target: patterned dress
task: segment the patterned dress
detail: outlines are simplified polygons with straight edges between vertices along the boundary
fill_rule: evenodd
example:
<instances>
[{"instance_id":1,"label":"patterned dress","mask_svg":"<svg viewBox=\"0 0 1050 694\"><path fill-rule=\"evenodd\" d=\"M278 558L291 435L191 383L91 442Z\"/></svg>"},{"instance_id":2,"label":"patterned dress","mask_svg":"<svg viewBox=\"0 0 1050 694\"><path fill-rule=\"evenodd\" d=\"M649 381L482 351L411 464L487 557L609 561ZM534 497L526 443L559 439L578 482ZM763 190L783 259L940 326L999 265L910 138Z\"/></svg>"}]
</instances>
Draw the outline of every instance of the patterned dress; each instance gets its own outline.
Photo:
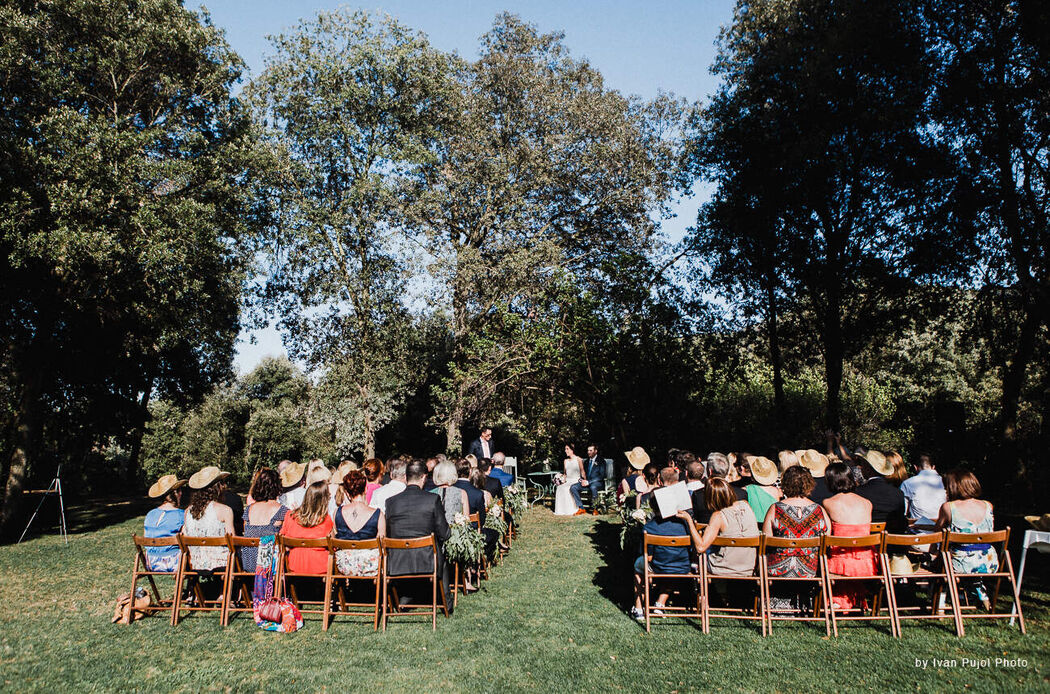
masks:
<instances>
[{"instance_id":1,"label":"patterned dress","mask_svg":"<svg viewBox=\"0 0 1050 694\"><path fill-rule=\"evenodd\" d=\"M952 567L955 572L961 574L984 574L997 572L999 568L999 558L994 548L986 543L955 545L952 549ZM994 531L994 523L992 505L985 501L986 513L980 522L975 523L957 514L954 501L949 505L951 512L951 521L948 531L959 533L988 533ZM987 599L987 592L980 579L967 579L963 584L982 601Z\"/></svg>"},{"instance_id":2,"label":"patterned dress","mask_svg":"<svg viewBox=\"0 0 1050 694\"><path fill-rule=\"evenodd\" d=\"M827 522L818 504L812 503L802 508L777 501L773 506L772 533L774 537L801 539L816 537L828 531ZM768 572L770 576L790 578L809 578L816 575L819 560L816 548L786 548L778 550L768 557ZM796 583L777 583L772 586L774 594L770 598L770 608L779 611L809 610L812 606L813 588L802 588Z\"/></svg>"},{"instance_id":3,"label":"patterned dress","mask_svg":"<svg viewBox=\"0 0 1050 694\"><path fill-rule=\"evenodd\" d=\"M200 518L194 518L191 512L187 511L184 516L183 535L190 537L223 537L226 533L226 527L224 522L218 518L215 508L215 501L208 504ZM224 547L189 547L191 569L198 570L213 570L225 567L228 559L228 549Z\"/></svg>"},{"instance_id":4,"label":"patterned dress","mask_svg":"<svg viewBox=\"0 0 1050 694\"><path fill-rule=\"evenodd\" d=\"M250 506L243 511L244 526L243 537L260 538L271 535L277 536L282 522L289 509L281 504L266 524L258 525L252 524L249 518ZM257 547L240 547L238 550L243 569L250 572L255 572L258 551Z\"/></svg>"}]
</instances>

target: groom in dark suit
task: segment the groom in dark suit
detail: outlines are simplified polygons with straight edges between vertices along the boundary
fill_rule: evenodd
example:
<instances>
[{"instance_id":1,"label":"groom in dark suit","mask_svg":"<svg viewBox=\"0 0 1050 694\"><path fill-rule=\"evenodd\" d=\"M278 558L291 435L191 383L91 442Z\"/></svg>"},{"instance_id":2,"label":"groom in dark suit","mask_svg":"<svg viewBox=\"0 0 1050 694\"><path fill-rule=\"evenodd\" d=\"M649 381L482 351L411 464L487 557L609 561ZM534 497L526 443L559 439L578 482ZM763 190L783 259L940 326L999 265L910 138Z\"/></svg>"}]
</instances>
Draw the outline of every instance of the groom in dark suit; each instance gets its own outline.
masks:
<instances>
[{"instance_id":1,"label":"groom in dark suit","mask_svg":"<svg viewBox=\"0 0 1050 694\"><path fill-rule=\"evenodd\" d=\"M583 468L581 472L581 479L569 488L580 514L584 512L581 491L585 487L590 489L589 504L592 511L599 492L604 488L605 480L605 461L599 457L598 449L593 443L588 446L587 457L583 462Z\"/></svg>"},{"instance_id":2,"label":"groom in dark suit","mask_svg":"<svg viewBox=\"0 0 1050 694\"><path fill-rule=\"evenodd\" d=\"M386 500L386 528L387 536L394 539L408 539L434 534L437 550L438 574L447 608L451 609L449 575L442 548L450 533L441 500L436 494L425 492L422 488L427 473L426 464L418 459L408 463L406 474L406 489ZM433 566L433 556L430 548L390 550L387 555L387 571L392 576L425 573L429 573Z\"/></svg>"},{"instance_id":3,"label":"groom in dark suit","mask_svg":"<svg viewBox=\"0 0 1050 694\"><path fill-rule=\"evenodd\" d=\"M487 458L491 459L496 450L495 443L492 439L492 431L491 427L483 426L478 439L472 441L468 449L468 454L473 454L478 461Z\"/></svg>"}]
</instances>

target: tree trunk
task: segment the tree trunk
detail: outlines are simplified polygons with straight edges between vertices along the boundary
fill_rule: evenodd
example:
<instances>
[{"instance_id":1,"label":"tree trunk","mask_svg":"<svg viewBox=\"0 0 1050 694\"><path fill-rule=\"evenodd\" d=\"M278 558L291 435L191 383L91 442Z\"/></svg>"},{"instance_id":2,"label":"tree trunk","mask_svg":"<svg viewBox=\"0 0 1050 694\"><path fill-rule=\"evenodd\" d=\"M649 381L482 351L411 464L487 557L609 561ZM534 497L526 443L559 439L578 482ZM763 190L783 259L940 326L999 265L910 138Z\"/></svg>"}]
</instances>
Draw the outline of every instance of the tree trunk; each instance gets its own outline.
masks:
<instances>
[{"instance_id":1,"label":"tree trunk","mask_svg":"<svg viewBox=\"0 0 1050 694\"><path fill-rule=\"evenodd\" d=\"M1017 432L1017 415L1021 393L1023 389L1028 368L1035 349L1036 337L1041 319L1038 307L1026 303L1026 314L1021 326L1017 344L1013 357L1004 367L1002 390L1000 433L1005 452L1015 453Z\"/></svg>"},{"instance_id":2,"label":"tree trunk","mask_svg":"<svg viewBox=\"0 0 1050 694\"><path fill-rule=\"evenodd\" d=\"M374 420L372 413L368 408L369 396L368 388L361 388L359 390L362 402L366 403L364 410L363 435L363 450L365 459L375 458L375 442L376 434Z\"/></svg>"},{"instance_id":3,"label":"tree trunk","mask_svg":"<svg viewBox=\"0 0 1050 694\"><path fill-rule=\"evenodd\" d=\"M0 535L7 536L12 533L22 505L23 493L28 472L34 461L34 451L39 431L39 403L41 383L39 373L36 369L27 369L28 376L23 380L21 397L15 412L14 443L4 492L3 507L0 511Z\"/></svg>"},{"instance_id":4,"label":"tree trunk","mask_svg":"<svg viewBox=\"0 0 1050 694\"><path fill-rule=\"evenodd\" d=\"M773 374L774 404L775 415L778 426L783 426L786 407L783 379L783 360L779 342L778 325L778 305L777 307L775 282L770 276L766 282L767 322L767 329L771 362Z\"/></svg>"},{"instance_id":5,"label":"tree trunk","mask_svg":"<svg viewBox=\"0 0 1050 694\"><path fill-rule=\"evenodd\" d=\"M828 427L839 432L841 425L841 389L843 373L844 350L842 328L840 286L837 270L827 269L826 302L824 321L824 338L825 374L827 391L826 404L826 412ZM838 264L838 257L829 252L828 265Z\"/></svg>"},{"instance_id":6,"label":"tree trunk","mask_svg":"<svg viewBox=\"0 0 1050 694\"><path fill-rule=\"evenodd\" d=\"M131 490L138 483L139 463L145 428L149 420L148 406L153 388L153 378L149 379L140 399L139 408L141 421L132 434L132 441L126 474L126 482Z\"/></svg>"}]
</instances>

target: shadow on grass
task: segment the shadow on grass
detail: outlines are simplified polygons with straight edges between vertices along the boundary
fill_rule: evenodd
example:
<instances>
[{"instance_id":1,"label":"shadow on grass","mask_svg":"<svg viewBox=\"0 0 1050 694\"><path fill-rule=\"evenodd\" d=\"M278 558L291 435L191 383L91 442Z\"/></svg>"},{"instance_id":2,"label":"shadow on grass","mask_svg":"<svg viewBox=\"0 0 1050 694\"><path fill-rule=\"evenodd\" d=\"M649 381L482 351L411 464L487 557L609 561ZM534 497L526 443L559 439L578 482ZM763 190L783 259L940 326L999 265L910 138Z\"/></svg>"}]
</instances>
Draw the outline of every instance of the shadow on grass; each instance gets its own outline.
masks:
<instances>
[{"instance_id":1,"label":"shadow on grass","mask_svg":"<svg viewBox=\"0 0 1050 694\"><path fill-rule=\"evenodd\" d=\"M587 534L598 555L602 558L603 562L593 577L592 582L599 590L601 595L626 612L633 603L633 565L636 553L633 548L621 549L620 542L621 525L605 519L598 519Z\"/></svg>"}]
</instances>

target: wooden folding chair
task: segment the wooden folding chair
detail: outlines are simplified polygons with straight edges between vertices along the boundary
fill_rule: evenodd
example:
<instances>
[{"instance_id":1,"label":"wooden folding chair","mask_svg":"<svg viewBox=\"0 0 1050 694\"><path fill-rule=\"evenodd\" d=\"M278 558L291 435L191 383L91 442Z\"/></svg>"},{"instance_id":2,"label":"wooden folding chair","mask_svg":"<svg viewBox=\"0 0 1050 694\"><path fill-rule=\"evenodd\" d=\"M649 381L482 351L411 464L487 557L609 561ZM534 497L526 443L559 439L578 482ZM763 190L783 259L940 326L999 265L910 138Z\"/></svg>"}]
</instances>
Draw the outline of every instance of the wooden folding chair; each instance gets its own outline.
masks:
<instances>
[{"instance_id":1,"label":"wooden folding chair","mask_svg":"<svg viewBox=\"0 0 1050 694\"><path fill-rule=\"evenodd\" d=\"M743 576L712 574L708 568L706 556L700 557L701 585L702 624L704 633L710 633L710 622L711 618L744 620L755 619L759 620L763 637L767 634L765 612L768 601L762 576L765 564L764 544L765 536L761 534L749 537L716 537L710 547L720 547L755 548L757 555L756 564L752 574ZM710 606L710 586L715 581L727 581L733 584L742 582L752 584L758 589L751 615L746 609L728 606L716 608Z\"/></svg>"},{"instance_id":2,"label":"wooden folding chair","mask_svg":"<svg viewBox=\"0 0 1050 694\"><path fill-rule=\"evenodd\" d=\"M336 614L330 611L331 599L325 602L324 629L326 630L332 615L372 617L374 631L378 628L381 611L381 584L383 557L380 548L380 540L376 538L367 540L346 540L328 539L328 549L331 555L330 564L332 568L331 581L334 585L340 609ZM379 565L377 573L373 576L364 576L339 572L336 554L342 550L376 550L379 554ZM375 597L372 602L351 602L348 598L345 584L353 581L373 583ZM352 608L372 608L369 612Z\"/></svg>"},{"instance_id":3,"label":"wooden folding chair","mask_svg":"<svg viewBox=\"0 0 1050 694\"><path fill-rule=\"evenodd\" d=\"M831 636L831 626L829 612L827 605L829 601L821 563L819 557L824 540L822 535L811 538L785 538L765 535L763 548L764 558L762 573L766 598L771 603L774 583L803 586L814 585L817 589L814 598L812 616L805 616L801 614L779 615L768 602L765 610L767 626L767 633L771 634L773 621L823 622L827 636ZM814 550L818 559L816 572L813 577L790 577L770 575L768 567L769 562L768 553L772 551L787 550Z\"/></svg>"},{"instance_id":4,"label":"wooden folding chair","mask_svg":"<svg viewBox=\"0 0 1050 694\"><path fill-rule=\"evenodd\" d=\"M871 522L870 525L870 534L877 534L885 532L886 526L886 522Z\"/></svg>"},{"instance_id":5,"label":"wooden folding chair","mask_svg":"<svg viewBox=\"0 0 1050 694\"><path fill-rule=\"evenodd\" d=\"M701 578L701 573L657 573L652 570L649 559L652 547L677 547L685 549L692 560L692 542L690 536L666 536L643 533L643 543L644 571L643 576L644 594L643 609L647 634L651 631L651 618L700 618L702 623L703 615L701 603L701 591L698 583ZM654 609L651 604L650 595L651 586L658 580L685 581L692 588L695 595L695 610L686 605L676 606L665 605L659 608L660 614L654 614Z\"/></svg>"},{"instance_id":6,"label":"wooden folding chair","mask_svg":"<svg viewBox=\"0 0 1050 694\"><path fill-rule=\"evenodd\" d=\"M227 536L227 541L230 552L229 572L224 601L225 608L222 615L221 624L226 627L229 623L230 614L234 612L252 611L252 588L248 587L250 582L254 586L255 571L244 570L239 551L246 547L259 547L259 538L252 538L236 536ZM236 603L238 597L240 602Z\"/></svg>"},{"instance_id":7,"label":"wooden folding chair","mask_svg":"<svg viewBox=\"0 0 1050 694\"><path fill-rule=\"evenodd\" d=\"M895 638L900 636L894 615L889 605L890 583L887 564L881 560L883 538L882 534L871 534L864 536L853 537L825 535L820 554L821 569L825 577L827 604L830 613L833 634L838 637L838 621L878 621L885 620L890 622L891 633ZM830 572L828 559L837 549L850 549L854 550L871 548L876 557L877 573L872 576L848 576ZM834 604L834 584L848 584L857 582L871 583L878 582L879 588L872 598L870 614L865 614L862 606L841 610L837 609ZM879 614L884 607L886 611L885 617ZM887 604L882 606L884 599Z\"/></svg>"},{"instance_id":8,"label":"wooden folding chair","mask_svg":"<svg viewBox=\"0 0 1050 694\"><path fill-rule=\"evenodd\" d=\"M181 611L196 612L216 611L220 613L220 623L225 612L225 601L227 594L231 564L227 535L212 537L192 537L180 533L176 535L181 552L181 569L176 580L175 605L172 614L171 625L176 626L181 616ZM226 565L220 570L198 570L193 567L190 547L207 548L224 548L227 553ZM201 576L221 576L222 582L220 597L216 600L206 600L200 586ZM188 578L190 583L189 587L195 599L194 604L182 604L183 588Z\"/></svg>"},{"instance_id":9,"label":"wooden folding chair","mask_svg":"<svg viewBox=\"0 0 1050 694\"><path fill-rule=\"evenodd\" d=\"M489 578L487 556L483 553L478 566L478 579L479 585L481 580L486 580ZM474 525L477 530L481 533L480 513L471 513L468 518L468 522Z\"/></svg>"},{"instance_id":10,"label":"wooden folding chair","mask_svg":"<svg viewBox=\"0 0 1050 694\"><path fill-rule=\"evenodd\" d=\"M439 585L437 548L432 534L423 537L404 539L381 538L380 542L383 556L382 563L382 610L381 621L384 632L389 618L416 616L421 614L424 609L432 615L432 630L436 630L436 619L438 608L438 599ZM391 596L390 582L407 579L428 579L432 585L432 602L428 605L394 605L398 609L391 614L392 598L396 600L396 595ZM388 557L390 552L427 548L431 548L433 560L432 571L428 573L390 575ZM441 590L442 595L441 608L447 618L448 612L444 596L444 589L442 585Z\"/></svg>"},{"instance_id":11,"label":"wooden folding chair","mask_svg":"<svg viewBox=\"0 0 1050 694\"><path fill-rule=\"evenodd\" d=\"M900 634L903 619L953 619L957 635L962 637L962 626L958 603L949 586L950 576L944 564L944 553L940 551L932 553L930 568L917 566L925 552L916 548L943 544L944 532L917 535L886 533L881 554L882 565L886 567L890 580L889 604ZM929 606L917 605L900 606L897 596L897 584L922 583L927 584ZM914 568L909 573L894 573L890 554L913 554L910 560ZM939 613L940 598L946 588L950 596L951 613Z\"/></svg>"},{"instance_id":12,"label":"wooden folding chair","mask_svg":"<svg viewBox=\"0 0 1050 694\"><path fill-rule=\"evenodd\" d=\"M325 615L330 601L331 587L331 578L333 569L334 555L328 552L328 538L290 538L278 534L279 560L279 576L277 582L278 598L287 597L299 610L301 614L312 614ZM320 574L313 573L293 572L289 570L287 562L291 550L299 548L308 549L323 549L327 555L327 567L325 572ZM298 595L296 582L303 579L322 580L324 598L321 600L301 600Z\"/></svg>"},{"instance_id":13,"label":"wooden folding chair","mask_svg":"<svg viewBox=\"0 0 1050 694\"><path fill-rule=\"evenodd\" d=\"M134 621L136 610L148 614L156 612L169 611L174 610L176 592L178 584L178 578L182 565L182 556L181 551L175 572L153 571L144 548L151 547L178 547L177 537L148 538L136 535L133 531L132 536L135 549L131 580L130 598L133 606L138 581L145 576L149 584L152 600L150 606L139 609L131 609L129 617L129 624ZM163 577L173 579L171 598L163 598L157 586L155 577Z\"/></svg>"},{"instance_id":14,"label":"wooden folding chair","mask_svg":"<svg viewBox=\"0 0 1050 694\"><path fill-rule=\"evenodd\" d=\"M965 634L964 619L991 619L1016 617L1022 634L1027 634L1023 616L1018 588L1008 549L1010 527L1003 530L985 533L961 533L947 532L943 550L945 566L950 576L949 584L954 602L959 605L959 628L960 636ZM990 573L965 573L957 571L952 564L954 553L960 550L958 546L971 544L988 544L993 546L999 558L999 571ZM993 581L990 598L991 610L987 613L978 613L976 606L963 605L960 581L979 580ZM1000 586L1002 579L1007 580L1012 592L1016 611L1008 612L996 612Z\"/></svg>"}]
</instances>

